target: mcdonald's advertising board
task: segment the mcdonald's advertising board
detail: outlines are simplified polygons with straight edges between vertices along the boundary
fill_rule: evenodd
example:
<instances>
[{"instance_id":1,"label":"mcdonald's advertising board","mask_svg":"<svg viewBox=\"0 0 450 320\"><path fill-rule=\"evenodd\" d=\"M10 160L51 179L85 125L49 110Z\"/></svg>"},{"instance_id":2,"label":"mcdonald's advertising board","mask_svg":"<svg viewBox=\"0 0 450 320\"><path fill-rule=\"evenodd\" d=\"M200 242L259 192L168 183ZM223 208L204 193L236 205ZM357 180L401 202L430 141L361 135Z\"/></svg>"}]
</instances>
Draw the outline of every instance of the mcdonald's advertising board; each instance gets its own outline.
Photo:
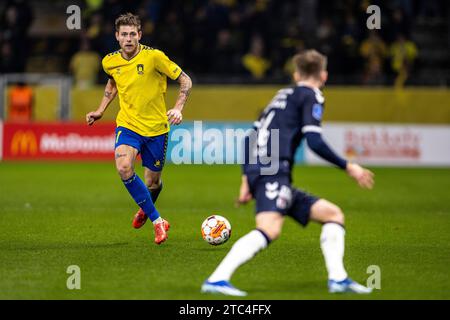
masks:
<instances>
[{"instance_id":1,"label":"mcdonald's advertising board","mask_svg":"<svg viewBox=\"0 0 450 320\"><path fill-rule=\"evenodd\" d=\"M75 123L41 123L31 124L3 123L3 145L0 150L3 149L3 160L42 160L46 159L65 160L105 160L113 158L113 154L115 138L114 132L115 128L115 123L105 124L97 124L91 127L83 124Z\"/></svg>"}]
</instances>

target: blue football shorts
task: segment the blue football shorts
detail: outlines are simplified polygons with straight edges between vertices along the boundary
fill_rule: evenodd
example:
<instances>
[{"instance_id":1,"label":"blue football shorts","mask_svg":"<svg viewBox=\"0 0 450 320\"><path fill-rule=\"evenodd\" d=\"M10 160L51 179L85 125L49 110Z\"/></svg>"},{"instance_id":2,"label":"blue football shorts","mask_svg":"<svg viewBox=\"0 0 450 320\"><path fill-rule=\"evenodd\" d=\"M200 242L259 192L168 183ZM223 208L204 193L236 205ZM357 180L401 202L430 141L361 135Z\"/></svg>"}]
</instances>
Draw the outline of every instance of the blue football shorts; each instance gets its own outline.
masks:
<instances>
[{"instance_id":1,"label":"blue football shorts","mask_svg":"<svg viewBox=\"0 0 450 320\"><path fill-rule=\"evenodd\" d=\"M277 212L285 216L289 216L299 223L303 226L307 225L309 221L311 208L319 199L319 198L301 190L294 188L291 184L290 174L286 173L280 173L272 176L252 175L247 176L251 193L256 201L256 214L263 212Z\"/></svg>"},{"instance_id":2,"label":"blue football shorts","mask_svg":"<svg viewBox=\"0 0 450 320\"><path fill-rule=\"evenodd\" d=\"M138 150L141 157L143 166L155 172L159 172L162 171L165 161L168 139L168 133L153 137L145 137L138 134L133 131L123 127L117 127L115 133L116 133L115 148L119 147L121 145L127 145L133 147Z\"/></svg>"}]
</instances>

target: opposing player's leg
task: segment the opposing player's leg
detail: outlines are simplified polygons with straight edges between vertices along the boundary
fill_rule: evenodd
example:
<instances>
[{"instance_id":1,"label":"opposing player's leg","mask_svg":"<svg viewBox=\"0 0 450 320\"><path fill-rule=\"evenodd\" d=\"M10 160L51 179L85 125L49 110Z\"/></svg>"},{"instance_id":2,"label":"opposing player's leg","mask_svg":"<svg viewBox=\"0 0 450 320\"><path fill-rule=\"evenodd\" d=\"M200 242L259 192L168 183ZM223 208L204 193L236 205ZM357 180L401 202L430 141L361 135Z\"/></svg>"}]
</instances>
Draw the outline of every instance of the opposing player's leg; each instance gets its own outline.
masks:
<instances>
[{"instance_id":1,"label":"opposing player's leg","mask_svg":"<svg viewBox=\"0 0 450 320\"><path fill-rule=\"evenodd\" d=\"M284 220L284 216L288 211L292 201L292 195L290 183L290 176L287 174L279 174L274 176L247 175L248 184L254 199L256 200L256 229L241 238L235 243L230 251L206 282L202 285L202 292L214 292L232 295L245 295L245 293L232 287L229 281L232 275L238 267L249 261L259 252L265 249L269 244L280 236Z\"/></svg>"},{"instance_id":2,"label":"opposing player's leg","mask_svg":"<svg viewBox=\"0 0 450 320\"><path fill-rule=\"evenodd\" d=\"M249 261L259 252L266 248L270 243L278 238L281 232L282 226L285 218L278 212L260 212L256 218L256 229L239 239L233 246L227 255L222 261L213 273L202 286L201 291L205 293L219 293L234 296L244 296L248 294L233 287L229 282L232 275L238 267Z\"/></svg>"},{"instance_id":3,"label":"opposing player's leg","mask_svg":"<svg viewBox=\"0 0 450 320\"><path fill-rule=\"evenodd\" d=\"M328 274L328 284L329 292L333 293L348 292L363 294L371 293L372 289L362 286L349 278L345 269L343 261L344 256L345 240L344 215L340 208L327 200L320 199L311 206L310 213L310 220L317 222L323 225L320 239L321 247L323 253Z\"/></svg>"}]
</instances>

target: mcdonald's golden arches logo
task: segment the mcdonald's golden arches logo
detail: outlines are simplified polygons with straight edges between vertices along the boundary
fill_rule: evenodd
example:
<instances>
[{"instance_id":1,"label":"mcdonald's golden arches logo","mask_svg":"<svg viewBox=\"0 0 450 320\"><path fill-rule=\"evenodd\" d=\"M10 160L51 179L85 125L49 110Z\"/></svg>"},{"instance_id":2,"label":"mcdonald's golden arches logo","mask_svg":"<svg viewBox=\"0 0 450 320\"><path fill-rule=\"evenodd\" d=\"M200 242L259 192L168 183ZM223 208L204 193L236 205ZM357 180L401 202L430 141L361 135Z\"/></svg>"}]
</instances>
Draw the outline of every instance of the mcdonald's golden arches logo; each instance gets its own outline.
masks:
<instances>
[{"instance_id":1,"label":"mcdonald's golden arches logo","mask_svg":"<svg viewBox=\"0 0 450 320\"><path fill-rule=\"evenodd\" d=\"M15 156L16 155L27 155L25 154L33 155L37 154L38 149L36 136L34 132L30 130L22 131L24 130L20 130L15 132L11 142L11 154Z\"/></svg>"}]
</instances>

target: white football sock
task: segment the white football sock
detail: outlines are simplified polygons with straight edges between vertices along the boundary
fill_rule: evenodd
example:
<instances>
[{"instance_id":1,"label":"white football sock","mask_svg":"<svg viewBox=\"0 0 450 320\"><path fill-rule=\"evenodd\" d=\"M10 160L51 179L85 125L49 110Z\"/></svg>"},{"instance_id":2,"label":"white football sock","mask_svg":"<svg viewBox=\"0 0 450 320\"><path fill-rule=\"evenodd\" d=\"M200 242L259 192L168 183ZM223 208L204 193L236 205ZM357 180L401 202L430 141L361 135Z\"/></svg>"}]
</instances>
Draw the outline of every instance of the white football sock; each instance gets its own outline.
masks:
<instances>
[{"instance_id":1,"label":"white football sock","mask_svg":"<svg viewBox=\"0 0 450 320\"><path fill-rule=\"evenodd\" d=\"M321 248L324 256L329 279L337 281L341 281L347 279L347 273L344 267L343 262L345 242L345 229L341 225L334 223L328 223L323 225L320 239L321 243Z\"/></svg>"},{"instance_id":2,"label":"white football sock","mask_svg":"<svg viewBox=\"0 0 450 320\"><path fill-rule=\"evenodd\" d=\"M153 221L153 225L155 225L159 223L162 223L163 221L162 217L161 217L157 218L157 219Z\"/></svg>"},{"instance_id":3,"label":"white football sock","mask_svg":"<svg viewBox=\"0 0 450 320\"><path fill-rule=\"evenodd\" d=\"M222 261L211 276L208 278L208 282L229 281L232 275L237 268L245 263L255 256L260 251L266 248L268 244L268 242L262 232L254 230L242 237L235 243L227 255Z\"/></svg>"}]
</instances>

